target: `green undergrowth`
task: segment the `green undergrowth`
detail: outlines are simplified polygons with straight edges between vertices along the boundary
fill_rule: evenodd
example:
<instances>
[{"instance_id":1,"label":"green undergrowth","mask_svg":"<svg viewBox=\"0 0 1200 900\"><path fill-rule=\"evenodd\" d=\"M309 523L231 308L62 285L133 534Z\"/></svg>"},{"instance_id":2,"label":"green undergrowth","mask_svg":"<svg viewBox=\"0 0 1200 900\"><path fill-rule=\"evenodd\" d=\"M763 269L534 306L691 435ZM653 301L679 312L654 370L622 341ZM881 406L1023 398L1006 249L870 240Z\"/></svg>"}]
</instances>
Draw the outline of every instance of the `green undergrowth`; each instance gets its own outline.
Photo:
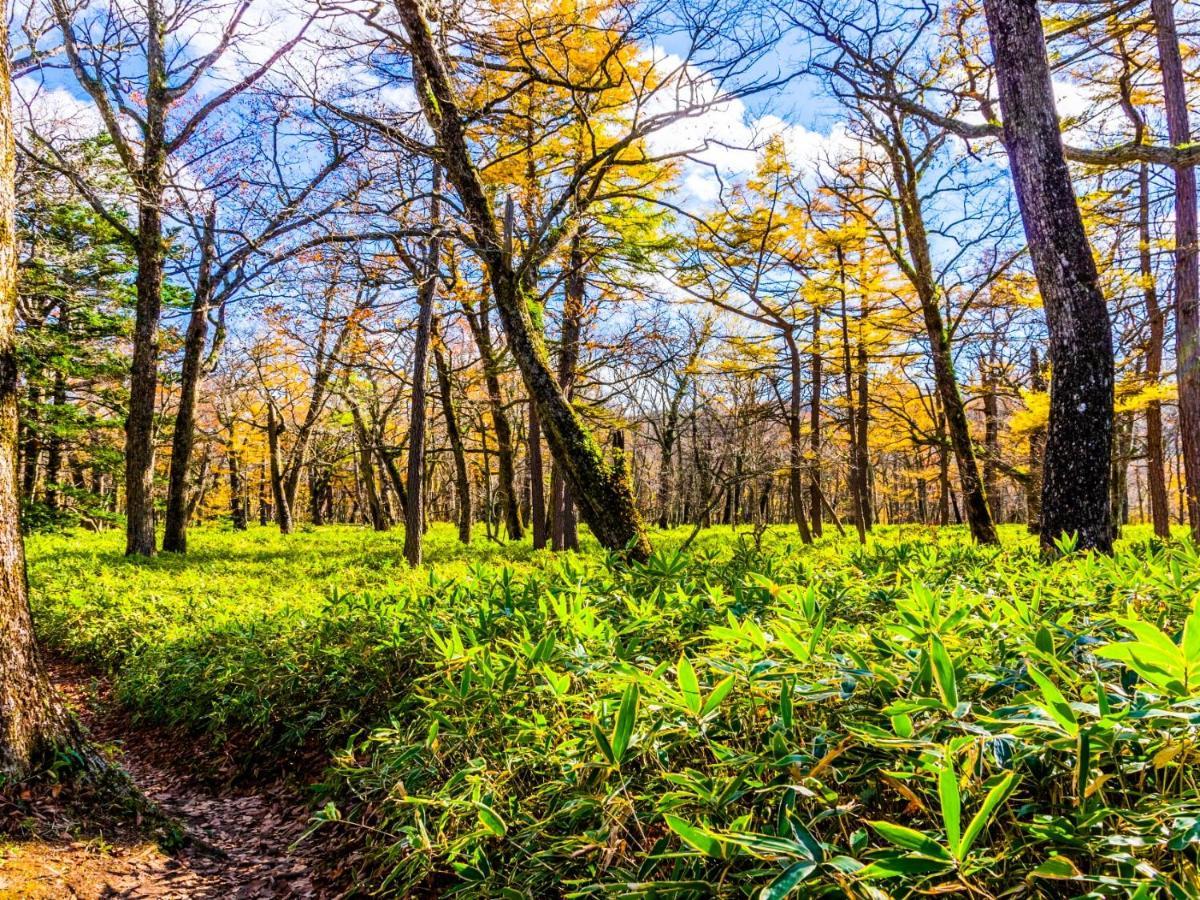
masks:
<instances>
[{"instance_id":1,"label":"green undergrowth","mask_svg":"<svg viewBox=\"0 0 1200 900\"><path fill-rule=\"evenodd\" d=\"M1161 543L1134 527L1111 559L1071 553L1048 564L1020 528L1004 529L1004 549L972 547L959 529L879 528L865 547L831 535L805 549L786 528L755 536L713 528L680 554L687 530L655 535L656 553L646 565L625 565L594 547L562 558L482 541L462 549L447 526L431 529L426 571L404 568L401 536L336 526L283 538L264 528L244 534L197 528L188 558L125 561L117 534L37 535L28 541L36 620L43 638L65 653L112 671L119 696L136 715L222 741L236 737L265 761L314 744L332 754L315 827L366 846L359 881L378 894L491 897L906 896L948 892L977 896L1196 896L1200 801L1195 780L1200 714L1200 555L1190 542Z\"/></svg>"}]
</instances>

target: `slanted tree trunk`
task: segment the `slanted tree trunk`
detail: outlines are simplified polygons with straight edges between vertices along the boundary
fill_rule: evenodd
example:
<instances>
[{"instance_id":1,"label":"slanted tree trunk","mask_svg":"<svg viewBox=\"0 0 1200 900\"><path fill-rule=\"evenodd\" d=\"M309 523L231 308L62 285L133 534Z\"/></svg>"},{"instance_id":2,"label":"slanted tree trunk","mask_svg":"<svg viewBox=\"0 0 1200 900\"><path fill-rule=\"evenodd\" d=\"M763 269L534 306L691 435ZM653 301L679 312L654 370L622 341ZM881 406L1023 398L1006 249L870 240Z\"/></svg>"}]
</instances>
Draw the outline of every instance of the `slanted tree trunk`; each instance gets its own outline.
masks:
<instances>
[{"instance_id":1,"label":"slanted tree trunk","mask_svg":"<svg viewBox=\"0 0 1200 900\"><path fill-rule=\"evenodd\" d=\"M1175 341L1180 429L1186 486L1187 517L1194 535L1200 534L1200 248L1198 244L1196 169L1190 164L1175 167L1175 291L1176 337ZM1175 20L1173 0L1151 0L1151 11L1155 24L1164 91L1169 143L1175 148L1191 144L1186 84Z\"/></svg>"},{"instance_id":2,"label":"slanted tree trunk","mask_svg":"<svg viewBox=\"0 0 1200 900\"><path fill-rule=\"evenodd\" d=\"M955 373L950 334L941 312L941 295L936 280L919 189L919 175L899 126L895 126L886 147L891 162L908 251L907 260L894 250L893 255L917 293L934 368L935 382L946 418L948 432L957 465L970 530L974 539L983 544L998 544L998 538L980 474L965 408Z\"/></svg>"},{"instance_id":3,"label":"slanted tree trunk","mask_svg":"<svg viewBox=\"0 0 1200 900\"><path fill-rule=\"evenodd\" d=\"M438 382L441 407L454 462L459 541L464 544L470 544L473 515L471 487L464 444L453 399L449 364L439 339L436 316L432 324L433 350Z\"/></svg>"},{"instance_id":4,"label":"slanted tree trunk","mask_svg":"<svg viewBox=\"0 0 1200 900\"><path fill-rule=\"evenodd\" d=\"M180 392L173 433L163 544L163 551L185 553L187 548L186 536L188 521L187 510L188 477L195 436L195 418L204 351L207 342L208 316L213 288L211 276L215 249L216 204L210 206L205 218L197 283L185 339L180 385Z\"/></svg>"},{"instance_id":5,"label":"slanted tree trunk","mask_svg":"<svg viewBox=\"0 0 1200 900\"><path fill-rule=\"evenodd\" d=\"M66 750L81 743L47 678L34 633L28 599L24 552L20 525L17 466L18 414L18 372L14 346L16 319L16 257L14 211L15 168L7 52L0 53L0 771L6 779L18 780L32 774L40 762L51 759L55 750ZM7 13L6 3L0 0L0 13Z\"/></svg>"},{"instance_id":6,"label":"slanted tree trunk","mask_svg":"<svg viewBox=\"0 0 1200 900\"><path fill-rule=\"evenodd\" d=\"M544 344L530 317L529 299L522 271L515 268L511 244L506 246L470 153L449 70L440 53L417 0L395 0L424 89L417 92L427 120L436 137L450 181L454 184L490 281L497 308L513 354L551 450L574 493L585 521L603 547L628 553L633 559L648 559L650 548L635 502L624 454L614 452L612 461L607 463L592 435L574 411L550 369Z\"/></svg>"},{"instance_id":7,"label":"slanted tree trunk","mask_svg":"<svg viewBox=\"0 0 1200 900\"><path fill-rule=\"evenodd\" d=\"M1053 550L1056 540L1067 534L1076 534L1079 548L1111 552L1112 531L1109 489L1114 412L1114 360L1110 320L1063 151L1041 19L1036 0L985 0L985 9L996 70L1006 145L1019 205L1050 332L1051 398L1043 493L1041 542L1044 550Z\"/></svg>"}]
</instances>

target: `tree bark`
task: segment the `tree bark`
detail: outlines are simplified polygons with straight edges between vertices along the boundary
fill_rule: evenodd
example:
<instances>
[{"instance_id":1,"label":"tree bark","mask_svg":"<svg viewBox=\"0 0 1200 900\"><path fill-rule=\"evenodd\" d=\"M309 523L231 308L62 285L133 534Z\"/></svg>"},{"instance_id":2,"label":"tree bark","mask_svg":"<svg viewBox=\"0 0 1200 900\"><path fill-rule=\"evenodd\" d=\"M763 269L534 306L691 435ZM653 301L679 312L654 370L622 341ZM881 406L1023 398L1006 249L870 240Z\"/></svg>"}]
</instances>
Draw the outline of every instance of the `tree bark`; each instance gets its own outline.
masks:
<instances>
[{"instance_id":1,"label":"tree bark","mask_svg":"<svg viewBox=\"0 0 1200 900\"><path fill-rule=\"evenodd\" d=\"M1146 381L1155 388L1161 383L1163 354L1165 339L1165 315L1158 298L1152 265L1151 248L1149 167L1143 162L1139 167L1139 266L1143 284L1143 294L1149 331L1145 353ZM1170 514L1165 463L1162 410L1161 401L1156 398L1148 402L1146 410L1146 462L1151 518L1156 536L1166 538L1170 536Z\"/></svg>"},{"instance_id":2,"label":"tree bark","mask_svg":"<svg viewBox=\"0 0 1200 900\"><path fill-rule=\"evenodd\" d=\"M1076 535L1078 548L1111 552L1112 530L1109 488L1114 412L1114 361L1110 319L1064 156L1041 20L1036 0L984 0L996 71L1006 144L1019 205L1050 332L1050 356L1053 372L1043 494L1041 543L1044 551L1053 551L1057 540L1067 534Z\"/></svg>"},{"instance_id":3,"label":"tree bark","mask_svg":"<svg viewBox=\"0 0 1200 900\"><path fill-rule=\"evenodd\" d=\"M152 556L156 551L153 486L155 451L154 441L159 335L165 257L161 215L166 159L166 112L170 104L167 85L160 2L151 0L147 4L147 68L150 73L147 93L142 164L136 180L138 208L136 299L128 415L125 422L126 555Z\"/></svg>"},{"instance_id":4,"label":"tree bark","mask_svg":"<svg viewBox=\"0 0 1200 900\"><path fill-rule=\"evenodd\" d=\"M185 553L187 548L187 531L188 517L186 509L189 471L195 436L195 422L198 392L202 371L202 359L208 335L208 316L213 288L211 276L215 249L216 206L211 205L205 217L197 284L184 343L179 398L173 433L163 544L164 552Z\"/></svg>"},{"instance_id":5,"label":"tree bark","mask_svg":"<svg viewBox=\"0 0 1200 900\"><path fill-rule=\"evenodd\" d=\"M283 478L282 459L282 452L280 440L282 429L282 424L272 402L268 400L267 406L268 416L268 443L271 487L274 506L274 518L282 534L291 534L294 526L293 515Z\"/></svg>"},{"instance_id":6,"label":"tree bark","mask_svg":"<svg viewBox=\"0 0 1200 900\"><path fill-rule=\"evenodd\" d=\"M1186 488L1187 515L1193 535L1200 534L1200 249L1198 243L1196 170L1190 164L1175 167L1175 270L1176 354L1179 414ZM1173 0L1151 0L1151 9L1156 28L1160 68L1162 74L1169 140L1172 147L1183 147L1191 143L1185 78L1175 20Z\"/></svg>"}]
</instances>

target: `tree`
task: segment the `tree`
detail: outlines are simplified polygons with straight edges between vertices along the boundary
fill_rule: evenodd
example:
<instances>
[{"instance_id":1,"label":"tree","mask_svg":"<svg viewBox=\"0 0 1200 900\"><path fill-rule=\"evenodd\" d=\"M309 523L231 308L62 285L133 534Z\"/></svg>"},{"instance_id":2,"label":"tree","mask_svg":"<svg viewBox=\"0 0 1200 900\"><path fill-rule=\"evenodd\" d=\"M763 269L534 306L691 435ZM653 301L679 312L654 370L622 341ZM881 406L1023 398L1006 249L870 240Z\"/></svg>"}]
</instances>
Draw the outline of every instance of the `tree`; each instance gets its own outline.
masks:
<instances>
[{"instance_id":1,"label":"tree","mask_svg":"<svg viewBox=\"0 0 1200 900\"><path fill-rule=\"evenodd\" d=\"M135 247L138 262L136 314L131 365L129 410L126 421L125 471L127 554L150 556L156 552L154 509L154 423L158 381L159 323L163 302L164 267L167 249L164 231L164 198L172 176L171 165L214 113L259 82L275 64L301 40L311 18L261 64L220 91L193 104L186 115L173 121L171 111L189 108L183 100L195 96L197 87L233 45L253 0L239 0L228 15L215 48L201 56L186 52L188 23L201 16L191 5L167 11L160 0L145 0L144 19L129 17L115 0L101 13L105 26L97 31L88 26L96 12L63 0L49 0L62 40L63 54L78 84L92 100L136 193L138 225L132 229L50 142L34 137L34 148L23 148L47 166L66 174L90 203ZM128 53L130 46L144 50L143 71L135 76ZM168 46L171 37L184 42L183 49ZM131 119L136 139L122 123ZM126 52L111 52L116 45Z\"/></svg>"},{"instance_id":2,"label":"tree","mask_svg":"<svg viewBox=\"0 0 1200 900\"><path fill-rule=\"evenodd\" d=\"M3 633L0 643L0 773L17 780L32 774L38 764L56 750L78 744L80 740L50 685L34 633L28 598L23 541L20 526L17 459L18 421L18 372L15 347L16 309L15 167L14 143L7 50L0 54L0 627ZM7 3L0 1L0 13L7 13Z\"/></svg>"},{"instance_id":3,"label":"tree","mask_svg":"<svg viewBox=\"0 0 1200 900\"><path fill-rule=\"evenodd\" d=\"M1109 316L1064 155L1040 15L1036 0L986 0L985 9L996 70L1004 128L1004 142L1050 332L1051 394L1043 489L1041 543L1050 552L1064 535L1076 535L1079 548L1110 551L1113 538L1109 491L1114 409L1114 358Z\"/></svg>"}]
</instances>

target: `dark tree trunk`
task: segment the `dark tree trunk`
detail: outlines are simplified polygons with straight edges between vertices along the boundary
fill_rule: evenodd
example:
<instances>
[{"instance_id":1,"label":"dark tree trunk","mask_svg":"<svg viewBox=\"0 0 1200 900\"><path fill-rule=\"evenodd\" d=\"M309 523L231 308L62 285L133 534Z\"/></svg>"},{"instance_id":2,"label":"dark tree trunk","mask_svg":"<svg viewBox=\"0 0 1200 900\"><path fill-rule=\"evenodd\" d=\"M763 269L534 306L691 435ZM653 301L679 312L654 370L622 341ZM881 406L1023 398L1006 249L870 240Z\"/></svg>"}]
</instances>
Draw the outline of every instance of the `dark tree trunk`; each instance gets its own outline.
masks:
<instances>
[{"instance_id":1,"label":"dark tree trunk","mask_svg":"<svg viewBox=\"0 0 1200 900\"><path fill-rule=\"evenodd\" d=\"M159 347L159 323L161 311L165 253L161 215L166 159L166 113L170 103L165 79L159 74L165 71L164 36L159 2L147 3L147 67L153 74L147 94L143 157L137 182L138 206L136 301L131 368L129 409L125 424L126 554L152 556L156 551L154 504L155 417Z\"/></svg>"},{"instance_id":2,"label":"dark tree trunk","mask_svg":"<svg viewBox=\"0 0 1200 900\"><path fill-rule=\"evenodd\" d=\"M189 472L195 436L195 422L198 392L208 331L208 316L212 292L211 273L215 248L216 205L210 207L205 219L197 285L184 342L184 352L181 372L180 393L173 434L163 544L163 551L185 553L187 548L186 536L188 519L186 510Z\"/></svg>"},{"instance_id":3,"label":"dark tree trunk","mask_svg":"<svg viewBox=\"0 0 1200 900\"><path fill-rule=\"evenodd\" d=\"M1200 534L1200 249L1198 243L1196 171L1191 164L1175 167L1175 273L1176 351L1179 415L1186 488L1187 517L1194 535ZM1191 143L1186 84L1175 20L1173 0L1151 0L1151 9L1156 28L1160 68L1162 73L1169 142L1174 147L1182 147Z\"/></svg>"},{"instance_id":4,"label":"dark tree trunk","mask_svg":"<svg viewBox=\"0 0 1200 900\"><path fill-rule=\"evenodd\" d=\"M471 488L465 448L453 400L450 368L438 337L437 321L435 317L433 324L433 350L439 388L440 403L454 462L458 520L459 542L470 544L473 513Z\"/></svg>"},{"instance_id":5,"label":"dark tree trunk","mask_svg":"<svg viewBox=\"0 0 1200 900\"><path fill-rule=\"evenodd\" d=\"M858 462L857 473L860 480L859 495L861 499L864 528L869 531L873 527L875 518L874 511L872 483L872 470L869 449L869 404L868 353L861 326L866 317L866 309L865 305L860 308L860 331L857 343L857 407L855 419L857 429L856 438L858 446L857 455Z\"/></svg>"},{"instance_id":6,"label":"dark tree trunk","mask_svg":"<svg viewBox=\"0 0 1200 900\"><path fill-rule=\"evenodd\" d=\"M1109 488L1114 410L1114 361L1110 319L1064 157L1041 19L1036 0L984 0L1004 122L1004 135L1019 205L1050 332L1050 358L1053 371L1042 510L1041 544L1049 552L1061 536L1075 534L1079 548L1111 551L1112 529Z\"/></svg>"}]
</instances>

